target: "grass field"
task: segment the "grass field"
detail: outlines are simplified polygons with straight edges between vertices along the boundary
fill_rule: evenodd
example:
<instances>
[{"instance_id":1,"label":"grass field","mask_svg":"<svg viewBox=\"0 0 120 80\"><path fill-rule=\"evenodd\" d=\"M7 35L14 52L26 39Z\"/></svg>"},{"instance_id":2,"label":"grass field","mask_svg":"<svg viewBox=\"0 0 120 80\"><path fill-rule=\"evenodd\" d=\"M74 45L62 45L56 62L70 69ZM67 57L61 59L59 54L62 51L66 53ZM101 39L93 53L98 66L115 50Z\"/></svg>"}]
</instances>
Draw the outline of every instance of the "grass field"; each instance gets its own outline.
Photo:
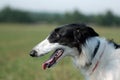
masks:
<instances>
[{"instance_id":1,"label":"grass field","mask_svg":"<svg viewBox=\"0 0 120 80\"><path fill-rule=\"evenodd\" d=\"M46 37L51 30L57 26L55 25L38 25L28 24L30 25L24 24L0 24L0 80L83 80L83 78L80 74L78 70L74 68L74 67L71 60L69 58L65 58L65 59L61 61L54 67L50 69L45 70L42 70L41 65L48 57L50 55L47 55L41 58L33 58L29 56L29 53L32 48L33 47L42 40ZM119 42L120 44L120 28L96 28L95 26L96 31L100 33L101 36L104 36L108 38L109 39L114 39L115 42Z\"/></svg>"}]
</instances>

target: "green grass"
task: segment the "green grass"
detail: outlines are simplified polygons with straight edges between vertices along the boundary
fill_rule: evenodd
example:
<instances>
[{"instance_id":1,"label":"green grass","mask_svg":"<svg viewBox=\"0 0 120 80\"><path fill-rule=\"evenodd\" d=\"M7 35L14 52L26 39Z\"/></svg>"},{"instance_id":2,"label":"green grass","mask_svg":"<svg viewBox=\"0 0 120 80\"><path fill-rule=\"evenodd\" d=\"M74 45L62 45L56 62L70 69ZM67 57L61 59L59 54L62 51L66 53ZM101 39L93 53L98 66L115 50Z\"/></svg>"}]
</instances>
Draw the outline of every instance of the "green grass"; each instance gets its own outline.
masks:
<instances>
[{"instance_id":1,"label":"green grass","mask_svg":"<svg viewBox=\"0 0 120 80\"><path fill-rule=\"evenodd\" d=\"M58 63L56 66L50 69L45 70L42 70L41 65L48 57L49 55L39 58L33 58L29 56L29 53L32 48L33 47L47 36L51 30L52 30L57 26L55 25L40 25L28 24L30 25L24 24L0 24L0 80L83 80L83 77L82 77L77 69L75 69L70 58L66 58ZM101 36L104 36L110 39L114 38L114 41L119 42L120 42L120 32L119 34L120 28L95 28L97 32L99 32Z\"/></svg>"}]
</instances>

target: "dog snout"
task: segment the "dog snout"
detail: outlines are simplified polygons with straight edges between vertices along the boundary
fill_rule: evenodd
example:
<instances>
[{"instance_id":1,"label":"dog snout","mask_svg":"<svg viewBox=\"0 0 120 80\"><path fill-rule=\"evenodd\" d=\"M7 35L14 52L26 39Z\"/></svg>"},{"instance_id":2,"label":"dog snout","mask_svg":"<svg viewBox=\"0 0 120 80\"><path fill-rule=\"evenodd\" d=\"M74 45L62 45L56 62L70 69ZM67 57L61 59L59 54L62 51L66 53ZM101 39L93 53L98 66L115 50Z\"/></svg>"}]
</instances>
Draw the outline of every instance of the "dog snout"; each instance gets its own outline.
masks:
<instances>
[{"instance_id":1,"label":"dog snout","mask_svg":"<svg viewBox=\"0 0 120 80\"><path fill-rule=\"evenodd\" d=\"M33 50L30 52L30 56L35 57L37 57L37 51Z\"/></svg>"}]
</instances>

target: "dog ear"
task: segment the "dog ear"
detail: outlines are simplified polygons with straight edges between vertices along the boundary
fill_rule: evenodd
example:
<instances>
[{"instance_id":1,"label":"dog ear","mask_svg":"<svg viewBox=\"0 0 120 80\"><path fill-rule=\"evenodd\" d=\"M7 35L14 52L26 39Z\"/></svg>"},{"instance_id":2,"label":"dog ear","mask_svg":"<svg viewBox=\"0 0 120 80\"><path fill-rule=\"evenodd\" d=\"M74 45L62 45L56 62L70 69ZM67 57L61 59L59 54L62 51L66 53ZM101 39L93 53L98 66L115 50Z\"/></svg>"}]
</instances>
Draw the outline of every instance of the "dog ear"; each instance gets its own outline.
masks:
<instances>
[{"instance_id":1,"label":"dog ear","mask_svg":"<svg viewBox=\"0 0 120 80\"><path fill-rule=\"evenodd\" d=\"M78 49L81 54L81 46L85 43L86 39L90 38L91 37L99 36L92 28L88 27L79 27L75 29L73 33L74 37L74 43Z\"/></svg>"},{"instance_id":2,"label":"dog ear","mask_svg":"<svg viewBox=\"0 0 120 80\"><path fill-rule=\"evenodd\" d=\"M75 29L77 30L74 31L74 36L75 42L76 40L78 44L79 43L84 44L84 43L86 40L87 39L91 37L99 36L92 28L88 27L81 27L83 28L79 27Z\"/></svg>"}]
</instances>

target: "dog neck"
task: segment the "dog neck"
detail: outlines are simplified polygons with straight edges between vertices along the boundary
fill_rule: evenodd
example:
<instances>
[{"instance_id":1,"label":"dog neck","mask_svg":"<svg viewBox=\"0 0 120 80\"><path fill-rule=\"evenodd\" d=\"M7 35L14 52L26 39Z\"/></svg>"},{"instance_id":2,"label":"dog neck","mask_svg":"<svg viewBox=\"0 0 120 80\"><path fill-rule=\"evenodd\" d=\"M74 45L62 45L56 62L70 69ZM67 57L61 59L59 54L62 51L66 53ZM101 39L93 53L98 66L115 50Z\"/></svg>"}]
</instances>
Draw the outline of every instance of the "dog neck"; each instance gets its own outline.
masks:
<instances>
[{"instance_id":1,"label":"dog neck","mask_svg":"<svg viewBox=\"0 0 120 80\"><path fill-rule=\"evenodd\" d=\"M106 44L108 44L107 40L103 38L95 37L93 38L89 38L91 39L86 40L86 42L82 47L82 51L79 57L77 55L74 59L74 63L76 64L77 68L78 68L83 72L88 72L89 70L90 74L94 72L97 67L98 63L99 65L99 59L100 61L105 50Z\"/></svg>"}]
</instances>

